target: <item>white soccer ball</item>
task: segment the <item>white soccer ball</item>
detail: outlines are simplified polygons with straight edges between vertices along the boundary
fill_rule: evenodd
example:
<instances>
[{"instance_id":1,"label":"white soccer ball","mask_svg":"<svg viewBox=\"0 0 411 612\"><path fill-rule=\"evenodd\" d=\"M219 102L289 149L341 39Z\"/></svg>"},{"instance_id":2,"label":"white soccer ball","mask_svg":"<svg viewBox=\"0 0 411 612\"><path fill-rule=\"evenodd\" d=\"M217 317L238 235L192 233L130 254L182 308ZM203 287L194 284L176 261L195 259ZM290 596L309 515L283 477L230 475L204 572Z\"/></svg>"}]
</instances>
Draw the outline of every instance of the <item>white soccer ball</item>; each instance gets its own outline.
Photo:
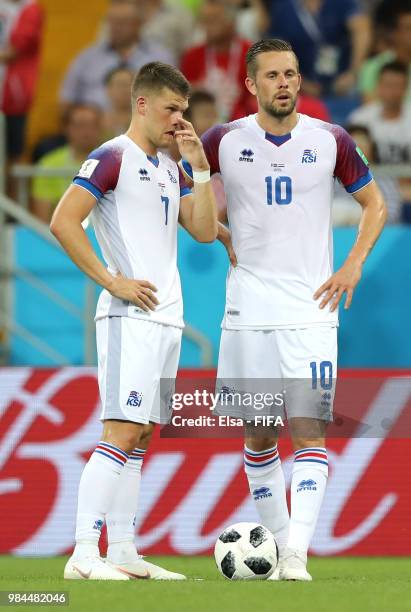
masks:
<instances>
[{"instance_id":1,"label":"white soccer ball","mask_svg":"<svg viewBox=\"0 0 411 612\"><path fill-rule=\"evenodd\" d=\"M243 522L232 525L226 528L217 540L214 551L215 559L218 568L222 575L231 580L265 580L274 572L278 563L278 549L274 537L270 531L260 524Z\"/></svg>"}]
</instances>

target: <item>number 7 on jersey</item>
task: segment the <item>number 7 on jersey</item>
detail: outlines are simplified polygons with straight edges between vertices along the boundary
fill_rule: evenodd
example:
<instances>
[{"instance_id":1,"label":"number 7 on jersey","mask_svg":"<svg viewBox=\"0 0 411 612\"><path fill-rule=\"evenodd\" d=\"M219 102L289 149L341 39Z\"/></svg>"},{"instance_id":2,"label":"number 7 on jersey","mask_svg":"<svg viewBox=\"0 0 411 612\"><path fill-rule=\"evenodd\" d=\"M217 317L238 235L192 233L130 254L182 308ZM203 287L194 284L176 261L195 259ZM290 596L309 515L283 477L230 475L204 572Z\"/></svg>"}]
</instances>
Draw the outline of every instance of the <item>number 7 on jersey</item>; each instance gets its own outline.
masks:
<instances>
[{"instance_id":1,"label":"number 7 on jersey","mask_svg":"<svg viewBox=\"0 0 411 612\"><path fill-rule=\"evenodd\" d=\"M169 224L168 223L168 212L169 202L169 198L165 196L161 196L161 200L165 207L165 225Z\"/></svg>"}]
</instances>

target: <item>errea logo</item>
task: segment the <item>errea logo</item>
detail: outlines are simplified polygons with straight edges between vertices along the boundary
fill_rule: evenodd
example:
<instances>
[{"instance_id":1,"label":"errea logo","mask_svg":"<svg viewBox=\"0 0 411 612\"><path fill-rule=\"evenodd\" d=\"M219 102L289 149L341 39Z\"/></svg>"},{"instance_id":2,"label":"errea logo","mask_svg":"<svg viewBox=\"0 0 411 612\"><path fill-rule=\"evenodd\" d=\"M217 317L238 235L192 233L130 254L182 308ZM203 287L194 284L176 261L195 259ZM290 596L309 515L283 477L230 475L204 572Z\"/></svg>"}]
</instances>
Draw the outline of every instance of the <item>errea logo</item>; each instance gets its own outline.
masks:
<instances>
[{"instance_id":1,"label":"errea logo","mask_svg":"<svg viewBox=\"0 0 411 612\"><path fill-rule=\"evenodd\" d=\"M243 149L240 153L239 161L243 161L252 163L254 161L253 156L254 156L254 152L250 149Z\"/></svg>"},{"instance_id":2,"label":"errea logo","mask_svg":"<svg viewBox=\"0 0 411 612\"><path fill-rule=\"evenodd\" d=\"M141 168L139 169L140 181L149 181L151 180L149 176L148 177L148 172L145 168Z\"/></svg>"},{"instance_id":3,"label":"errea logo","mask_svg":"<svg viewBox=\"0 0 411 612\"><path fill-rule=\"evenodd\" d=\"M263 486L254 490L253 493L254 500L258 501L258 500L267 498L272 497L272 493L268 487Z\"/></svg>"},{"instance_id":4,"label":"errea logo","mask_svg":"<svg viewBox=\"0 0 411 612\"><path fill-rule=\"evenodd\" d=\"M308 479L306 480L302 480L297 486L297 493L301 491L307 491L305 490L312 491L316 491L317 489L317 482L312 479Z\"/></svg>"}]
</instances>

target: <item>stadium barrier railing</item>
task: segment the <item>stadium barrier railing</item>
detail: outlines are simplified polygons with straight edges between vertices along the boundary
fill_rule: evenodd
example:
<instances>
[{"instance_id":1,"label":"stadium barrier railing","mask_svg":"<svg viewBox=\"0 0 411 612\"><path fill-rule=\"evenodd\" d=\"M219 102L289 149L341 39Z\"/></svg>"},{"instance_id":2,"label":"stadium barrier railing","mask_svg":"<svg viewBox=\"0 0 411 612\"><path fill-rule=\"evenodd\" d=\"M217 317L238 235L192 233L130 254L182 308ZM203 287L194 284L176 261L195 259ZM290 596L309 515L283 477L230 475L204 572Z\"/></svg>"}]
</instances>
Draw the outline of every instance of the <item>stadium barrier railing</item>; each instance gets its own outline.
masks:
<instances>
[{"instance_id":1,"label":"stadium barrier railing","mask_svg":"<svg viewBox=\"0 0 411 612\"><path fill-rule=\"evenodd\" d=\"M92 365L96 364L94 315L96 300L96 286L92 281L86 280L84 300L84 309L80 308L68 300L64 296L52 289L43 281L31 273L14 266L10 236L11 227L5 223L6 217L10 217L22 225L28 228L57 249L62 251L61 247L49 231L48 226L36 218L22 206L17 204L0 192L0 292L1 296L0 307L0 329L4 329L0 336L0 344L3 348L3 362L7 362L9 334L15 334L35 348L57 365L68 365L68 360L63 354L57 351L41 338L35 335L15 321L12 310L11 285L13 279L19 278L38 291L44 296L82 322L84 333L84 365ZM198 346L201 366L205 368L213 366L213 347L207 336L190 324L186 324L184 335L186 339Z\"/></svg>"},{"instance_id":2,"label":"stadium barrier railing","mask_svg":"<svg viewBox=\"0 0 411 612\"><path fill-rule=\"evenodd\" d=\"M7 333L3 339L3 344L7 347L9 340L8 336L10 332L18 336L35 348L57 365L67 365L68 362L64 355L57 351L43 340L16 322L13 316L11 295L13 279L20 278L47 298L82 322L84 329L84 365L91 365L95 363L94 332L93 314L95 299L95 290L92 281L87 281L85 285L84 309L79 308L68 300L62 295L48 287L46 283L34 275L14 265L10 233L14 230L11 224L4 223L7 217L26 227L55 248L61 251L61 247L49 231L47 226L3 194L0 194L0 214L2 218L0 225L0 242L1 246L0 273L2 294L5 298L0 305L0 323Z\"/></svg>"},{"instance_id":3,"label":"stadium barrier railing","mask_svg":"<svg viewBox=\"0 0 411 612\"><path fill-rule=\"evenodd\" d=\"M29 209L30 201L30 194L31 180L35 178L67 178L68 185L78 170L78 167L44 168L36 165L20 164L14 164L11 169L11 176L16 179L17 187L17 197L18 203L26 209Z\"/></svg>"}]
</instances>

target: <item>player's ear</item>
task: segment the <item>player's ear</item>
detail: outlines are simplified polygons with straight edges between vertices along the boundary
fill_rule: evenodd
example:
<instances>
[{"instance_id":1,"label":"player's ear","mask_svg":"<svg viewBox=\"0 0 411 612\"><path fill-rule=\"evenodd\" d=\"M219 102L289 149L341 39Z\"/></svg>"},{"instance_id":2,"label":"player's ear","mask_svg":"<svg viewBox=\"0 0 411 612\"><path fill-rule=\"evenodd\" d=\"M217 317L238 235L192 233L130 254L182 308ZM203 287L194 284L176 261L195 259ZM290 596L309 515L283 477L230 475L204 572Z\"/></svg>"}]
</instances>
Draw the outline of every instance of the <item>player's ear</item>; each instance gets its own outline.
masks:
<instances>
[{"instance_id":1,"label":"player's ear","mask_svg":"<svg viewBox=\"0 0 411 612\"><path fill-rule=\"evenodd\" d=\"M246 87L251 94L255 96L256 96L256 88L255 81L248 76L247 76L245 80L245 83Z\"/></svg>"},{"instance_id":2,"label":"player's ear","mask_svg":"<svg viewBox=\"0 0 411 612\"><path fill-rule=\"evenodd\" d=\"M135 110L138 114L143 116L146 114L147 106L147 101L145 97L143 96L138 96L135 102Z\"/></svg>"},{"instance_id":3,"label":"player's ear","mask_svg":"<svg viewBox=\"0 0 411 612\"><path fill-rule=\"evenodd\" d=\"M298 74L298 87L297 91L299 92L301 88L302 80L301 74L299 72Z\"/></svg>"}]
</instances>

